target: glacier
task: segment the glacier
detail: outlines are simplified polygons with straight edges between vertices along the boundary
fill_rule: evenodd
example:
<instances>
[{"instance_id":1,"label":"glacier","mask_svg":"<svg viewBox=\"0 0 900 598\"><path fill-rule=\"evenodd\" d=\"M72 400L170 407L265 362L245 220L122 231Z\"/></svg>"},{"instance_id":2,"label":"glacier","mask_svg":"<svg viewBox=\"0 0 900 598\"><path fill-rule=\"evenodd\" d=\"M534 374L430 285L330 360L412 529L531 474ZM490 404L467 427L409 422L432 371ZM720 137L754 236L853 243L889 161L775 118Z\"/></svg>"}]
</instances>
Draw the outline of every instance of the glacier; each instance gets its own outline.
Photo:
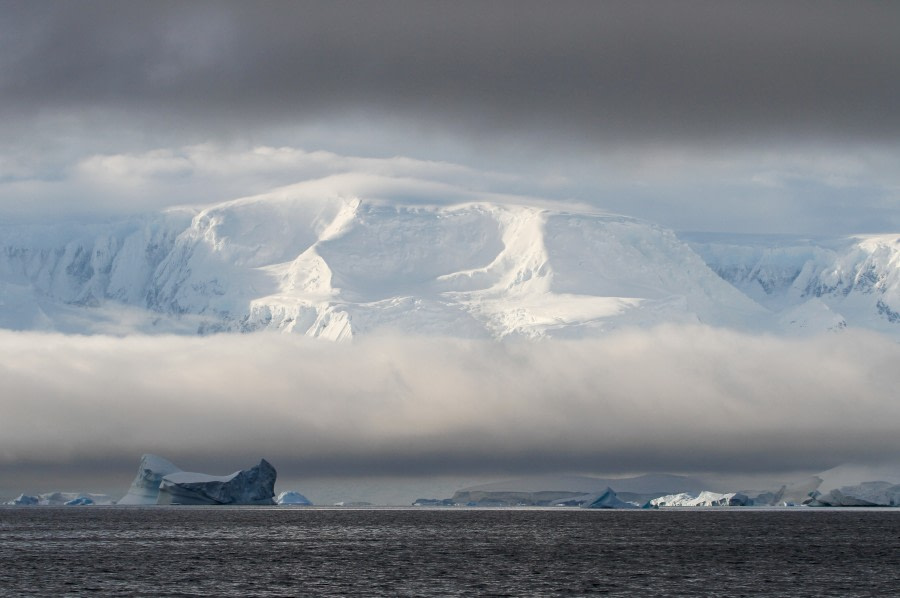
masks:
<instances>
[{"instance_id":1,"label":"glacier","mask_svg":"<svg viewBox=\"0 0 900 598\"><path fill-rule=\"evenodd\" d=\"M124 505L274 505L276 470L264 459L256 466L224 476L214 476L201 473L185 472L162 457L146 453L142 458L135 478L126 494L117 504Z\"/></svg>"}]
</instances>

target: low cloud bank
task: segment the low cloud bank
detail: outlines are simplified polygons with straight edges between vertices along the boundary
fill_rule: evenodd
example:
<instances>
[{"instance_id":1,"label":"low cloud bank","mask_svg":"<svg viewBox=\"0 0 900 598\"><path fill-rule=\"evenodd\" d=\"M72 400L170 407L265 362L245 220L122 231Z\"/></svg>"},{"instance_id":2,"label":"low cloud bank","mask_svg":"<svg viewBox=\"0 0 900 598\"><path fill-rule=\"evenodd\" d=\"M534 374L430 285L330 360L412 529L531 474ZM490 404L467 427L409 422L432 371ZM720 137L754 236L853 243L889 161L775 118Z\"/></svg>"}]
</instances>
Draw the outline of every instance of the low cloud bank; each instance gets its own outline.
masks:
<instances>
[{"instance_id":1,"label":"low cloud bank","mask_svg":"<svg viewBox=\"0 0 900 598\"><path fill-rule=\"evenodd\" d=\"M348 344L332 344L273 334L204 337L90 337L0 332L0 466L7 471L72 463L135 462L143 452L158 452L179 463L204 463L227 470L265 455L284 473L302 475L387 475L504 473L677 471L682 472L769 472L824 468L846 461L873 461L900 455L898 387L900 383L900 346L874 334L849 332L808 339L783 339L701 327L664 326L653 330L622 331L599 340L502 343L440 339L375 337Z\"/></svg>"}]
</instances>

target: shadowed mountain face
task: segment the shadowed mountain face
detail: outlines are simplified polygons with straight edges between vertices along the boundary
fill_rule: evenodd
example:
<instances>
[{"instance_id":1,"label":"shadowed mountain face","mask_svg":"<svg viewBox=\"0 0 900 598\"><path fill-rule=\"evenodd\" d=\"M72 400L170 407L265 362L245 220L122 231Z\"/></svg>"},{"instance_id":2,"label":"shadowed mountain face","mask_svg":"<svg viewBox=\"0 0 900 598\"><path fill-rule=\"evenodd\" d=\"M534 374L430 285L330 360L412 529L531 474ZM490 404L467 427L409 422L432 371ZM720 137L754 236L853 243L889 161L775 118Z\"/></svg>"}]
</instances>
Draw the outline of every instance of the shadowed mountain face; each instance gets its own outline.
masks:
<instances>
[{"instance_id":1,"label":"shadowed mountain face","mask_svg":"<svg viewBox=\"0 0 900 598\"><path fill-rule=\"evenodd\" d=\"M176 210L112 224L0 228L0 326L11 329L114 334L141 332L193 334L276 330L338 341L381 330L429 335L480 338L591 337L629 325L650 326L662 323L695 323L780 333L814 333L857 326L893 333L900 323L900 280L897 239L889 236L824 240L687 237L690 245L668 230L624 216L506 201L457 201L435 205L385 199L383 194L330 194L302 184L268 194L198 209Z\"/></svg>"}]
</instances>

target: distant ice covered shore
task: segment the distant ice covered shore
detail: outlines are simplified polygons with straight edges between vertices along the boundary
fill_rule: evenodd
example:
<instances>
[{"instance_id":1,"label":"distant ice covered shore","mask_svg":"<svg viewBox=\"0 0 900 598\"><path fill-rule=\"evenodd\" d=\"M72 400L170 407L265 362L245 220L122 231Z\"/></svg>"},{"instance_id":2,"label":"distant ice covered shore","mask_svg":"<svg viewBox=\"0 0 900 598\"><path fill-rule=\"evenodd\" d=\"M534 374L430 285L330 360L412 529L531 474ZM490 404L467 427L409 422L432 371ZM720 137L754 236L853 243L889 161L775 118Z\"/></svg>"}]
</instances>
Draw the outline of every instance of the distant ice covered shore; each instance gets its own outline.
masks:
<instances>
[{"instance_id":1,"label":"distant ice covered shore","mask_svg":"<svg viewBox=\"0 0 900 598\"><path fill-rule=\"evenodd\" d=\"M707 483L695 478L665 474L651 474L628 478L599 478L580 476L548 476L493 483L461 489L451 498L441 499L419 498L411 506L440 507L468 506L475 507L576 507L600 509L636 508L747 507L900 507L900 466L867 467L844 465L795 482L767 490L718 492L704 489ZM37 495L21 495L5 504L16 506L167 505L280 505L311 506L312 502L297 491L283 491L276 496L274 492L275 470L264 460L257 466L225 476L184 472L162 457L147 454L142 457L136 477L125 495L117 500L107 495L73 492L50 492ZM342 502L335 506L371 504L356 502Z\"/></svg>"}]
</instances>

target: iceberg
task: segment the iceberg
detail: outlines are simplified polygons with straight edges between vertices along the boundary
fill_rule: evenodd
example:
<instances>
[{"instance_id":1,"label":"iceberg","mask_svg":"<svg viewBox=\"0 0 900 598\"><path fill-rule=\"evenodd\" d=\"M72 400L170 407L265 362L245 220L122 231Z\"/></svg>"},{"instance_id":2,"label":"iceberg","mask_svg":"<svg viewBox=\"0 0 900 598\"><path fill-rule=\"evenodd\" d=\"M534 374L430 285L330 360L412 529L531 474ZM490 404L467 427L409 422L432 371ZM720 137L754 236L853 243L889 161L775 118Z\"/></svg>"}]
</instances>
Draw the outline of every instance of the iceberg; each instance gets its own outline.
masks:
<instances>
[{"instance_id":1,"label":"iceberg","mask_svg":"<svg viewBox=\"0 0 900 598\"><path fill-rule=\"evenodd\" d=\"M583 508L598 509L629 509L638 508L638 506L632 503L622 501L611 488L607 488L606 490L592 501L586 501L582 506Z\"/></svg>"},{"instance_id":2,"label":"iceberg","mask_svg":"<svg viewBox=\"0 0 900 598\"><path fill-rule=\"evenodd\" d=\"M844 486L824 494L817 494L809 506L830 506L835 507L858 506L867 507L874 506L893 507L900 506L900 485L882 481L871 481L849 486Z\"/></svg>"},{"instance_id":3,"label":"iceberg","mask_svg":"<svg viewBox=\"0 0 900 598\"><path fill-rule=\"evenodd\" d=\"M821 507L841 507L900 506L900 467L892 463L887 464L873 465L844 464L819 473L802 481L781 488L767 504L776 504L790 506L800 504Z\"/></svg>"},{"instance_id":4,"label":"iceberg","mask_svg":"<svg viewBox=\"0 0 900 598\"><path fill-rule=\"evenodd\" d=\"M205 474L186 472L178 472L164 476L160 484L157 504L166 505L274 505L274 486L277 474L273 466L263 458L259 464L249 469L239 471L227 476L213 476Z\"/></svg>"},{"instance_id":5,"label":"iceberg","mask_svg":"<svg viewBox=\"0 0 900 598\"><path fill-rule=\"evenodd\" d=\"M279 505L293 505L312 506L313 503L303 495L295 491L284 491L279 494L275 500L275 503Z\"/></svg>"},{"instance_id":6,"label":"iceberg","mask_svg":"<svg viewBox=\"0 0 900 598\"><path fill-rule=\"evenodd\" d=\"M813 498L824 481L820 476L810 476L809 478L790 484L781 487L766 504L782 506L786 506L807 505ZM761 500L755 504L761 504Z\"/></svg>"},{"instance_id":7,"label":"iceberg","mask_svg":"<svg viewBox=\"0 0 900 598\"><path fill-rule=\"evenodd\" d=\"M93 499L89 497L84 496L80 496L64 503L65 506L88 506L96 504Z\"/></svg>"},{"instance_id":8,"label":"iceberg","mask_svg":"<svg viewBox=\"0 0 900 598\"><path fill-rule=\"evenodd\" d=\"M150 454L144 454L141 459L137 474L126 495L118 501L118 505L157 505L160 484L164 476L182 471L178 467L162 457Z\"/></svg>"},{"instance_id":9,"label":"iceberg","mask_svg":"<svg viewBox=\"0 0 900 598\"><path fill-rule=\"evenodd\" d=\"M6 503L8 505L36 505L40 504L40 498L36 496L21 494L13 500Z\"/></svg>"},{"instance_id":10,"label":"iceberg","mask_svg":"<svg viewBox=\"0 0 900 598\"><path fill-rule=\"evenodd\" d=\"M696 495L688 493L682 493L663 496L651 500L644 506L648 508L673 507L708 507L731 506L747 506L753 503L748 496L740 492L732 493L717 493L709 491L704 491Z\"/></svg>"},{"instance_id":11,"label":"iceberg","mask_svg":"<svg viewBox=\"0 0 900 598\"><path fill-rule=\"evenodd\" d=\"M259 464L249 469L235 472L227 476L214 476L201 473L185 472L167 460L156 455L146 454L142 456L138 472L127 493L117 504L122 505L258 505L274 505L274 485L277 474L273 466L263 459Z\"/></svg>"},{"instance_id":12,"label":"iceberg","mask_svg":"<svg viewBox=\"0 0 900 598\"><path fill-rule=\"evenodd\" d=\"M4 504L12 506L73 506L96 505L109 505L113 504L113 500L108 495L102 494L67 492L52 492L35 495L31 495L21 494L13 500Z\"/></svg>"}]
</instances>

